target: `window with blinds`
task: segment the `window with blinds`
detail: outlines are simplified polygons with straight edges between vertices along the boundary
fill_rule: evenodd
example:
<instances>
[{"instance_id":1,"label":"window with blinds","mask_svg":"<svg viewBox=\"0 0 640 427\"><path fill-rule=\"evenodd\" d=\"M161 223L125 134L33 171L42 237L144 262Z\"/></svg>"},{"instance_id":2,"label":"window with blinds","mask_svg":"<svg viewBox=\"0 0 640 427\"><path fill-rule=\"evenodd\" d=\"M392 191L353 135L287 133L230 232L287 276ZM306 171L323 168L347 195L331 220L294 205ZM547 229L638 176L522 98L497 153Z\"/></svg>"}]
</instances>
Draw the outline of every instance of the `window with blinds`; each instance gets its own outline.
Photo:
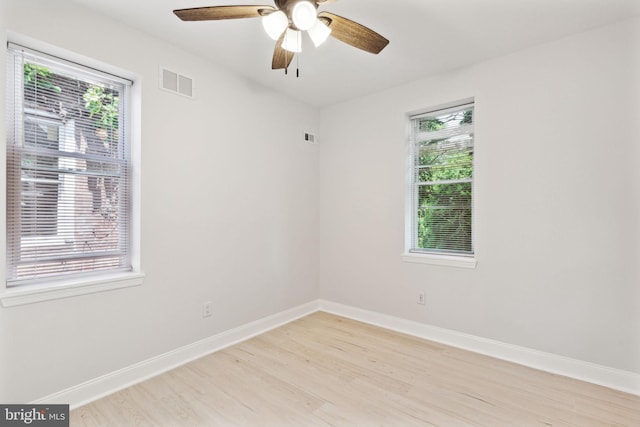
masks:
<instances>
[{"instance_id":1,"label":"window with blinds","mask_svg":"<svg viewBox=\"0 0 640 427\"><path fill-rule=\"evenodd\" d=\"M474 151L473 104L467 104L427 113L410 117L411 129L410 143L411 187L411 246L408 252L465 256L473 256L474 252L472 227L473 207L472 199L473 183L473 155Z\"/></svg>"},{"instance_id":2,"label":"window with blinds","mask_svg":"<svg viewBox=\"0 0 640 427\"><path fill-rule=\"evenodd\" d=\"M130 145L125 127L131 81L124 79L16 45L10 44L8 48L8 92L7 179L7 285L12 286L106 272L131 271L130 216Z\"/></svg>"}]
</instances>

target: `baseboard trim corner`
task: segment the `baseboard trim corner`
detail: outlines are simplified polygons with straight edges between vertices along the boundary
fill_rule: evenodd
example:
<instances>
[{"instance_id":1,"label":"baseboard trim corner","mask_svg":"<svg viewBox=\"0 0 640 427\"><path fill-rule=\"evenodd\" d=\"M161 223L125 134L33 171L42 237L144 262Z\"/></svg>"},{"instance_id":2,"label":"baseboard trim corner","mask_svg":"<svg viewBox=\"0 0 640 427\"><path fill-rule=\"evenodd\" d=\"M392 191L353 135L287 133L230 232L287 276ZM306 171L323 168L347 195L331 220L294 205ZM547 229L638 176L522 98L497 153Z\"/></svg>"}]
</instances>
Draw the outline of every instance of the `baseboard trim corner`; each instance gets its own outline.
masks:
<instances>
[{"instance_id":1,"label":"baseboard trim corner","mask_svg":"<svg viewBox=\"0 0 640 427\"><path fill-rule=\"evenodd\" d=\"M58 403L67 404L73 409L158 375L207 355L251 338L317 311L322 311L349 318L384 328L445 344L552 373L596 384L640 396L640 375L583 361L445 329L409 320L320 299L251 322L110 373L36 400L33 404L47 403L52 404Z\"/></svg>"},{"instance_id":2,"label":"baseboard trim corner","mask_svg":"<svg viewBox=\"0 0 640 427\"><path fill-rule=\"evenodd\" d=\"M421 338L430 340L526 366L559 375L599 385L620 391L640 396L640 375L635 373L612 368L583 361L510 344L454 331L350 306L319 299L319 310Z\"/></svg>"}]
</instances>

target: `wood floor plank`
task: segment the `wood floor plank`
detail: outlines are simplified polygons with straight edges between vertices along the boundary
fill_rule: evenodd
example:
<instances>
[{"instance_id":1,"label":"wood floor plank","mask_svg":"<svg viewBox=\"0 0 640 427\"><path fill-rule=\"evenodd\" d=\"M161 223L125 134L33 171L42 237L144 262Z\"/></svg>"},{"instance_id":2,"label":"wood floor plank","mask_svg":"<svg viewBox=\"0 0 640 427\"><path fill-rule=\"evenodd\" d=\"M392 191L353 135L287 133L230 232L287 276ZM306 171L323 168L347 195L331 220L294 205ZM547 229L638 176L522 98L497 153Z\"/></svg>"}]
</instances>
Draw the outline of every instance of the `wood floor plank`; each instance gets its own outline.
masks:
<instances>
[{"instance_id":1,"label":"wood floor plank","mask_svg":"<svg viewBox=\"0 0 640 427\"><path fill-rule=\"evenodd\" d=\"M640 397L525 367L322 312L318 312L76 409L71 412L71 426L250 426L439 426L448 427L553 426L557 427L640 426Z\"/></svg>"}]
</instances>

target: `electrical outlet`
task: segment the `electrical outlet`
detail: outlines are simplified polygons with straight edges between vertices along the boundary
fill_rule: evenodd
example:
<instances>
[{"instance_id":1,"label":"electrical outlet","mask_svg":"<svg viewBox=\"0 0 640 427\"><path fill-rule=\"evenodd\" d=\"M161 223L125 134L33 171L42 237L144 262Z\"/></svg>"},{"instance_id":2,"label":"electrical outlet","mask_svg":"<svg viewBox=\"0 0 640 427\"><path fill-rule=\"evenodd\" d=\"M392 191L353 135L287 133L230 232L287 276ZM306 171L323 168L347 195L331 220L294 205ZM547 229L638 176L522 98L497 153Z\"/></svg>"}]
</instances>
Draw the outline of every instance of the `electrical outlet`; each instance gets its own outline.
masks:
<instances>
[{"instance_id":1,"label":"electrical outlet","mask_svg":"<svg viewBox=\"0 0 640 427\"><path fill-rule=\"evenodd\" d=\"M418 293L417 304L424 305L425 305L425 293L423 292Z\"/></svg>"},{"instance_id":2,"label":"electrical outlet","mask_svg":"<svg viewBox=\"0 0 640 427\"><path fill-rule=\"evenodd\" d=\"M213 316L212 315L212 303L210 302L206 302L203 304L202 311L202 317L204 318Z\"/></svg>"}]
</instances>

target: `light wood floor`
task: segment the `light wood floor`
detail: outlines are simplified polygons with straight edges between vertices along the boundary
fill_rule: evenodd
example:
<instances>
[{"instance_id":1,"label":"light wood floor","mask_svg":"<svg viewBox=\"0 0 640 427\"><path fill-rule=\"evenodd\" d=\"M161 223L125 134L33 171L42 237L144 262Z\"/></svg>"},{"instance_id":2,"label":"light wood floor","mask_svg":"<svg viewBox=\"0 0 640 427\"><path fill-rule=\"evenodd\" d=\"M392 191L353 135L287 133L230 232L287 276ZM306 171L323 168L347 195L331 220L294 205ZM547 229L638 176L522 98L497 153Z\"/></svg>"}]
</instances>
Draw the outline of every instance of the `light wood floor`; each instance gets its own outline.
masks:
<instances>
[{"instance_id":1,"label":"light wood floor","mask_svg":"<svg viewBox=\"0 0 640 427\"><path fill-rule=\"evenodd\" d=\"M568 426L640 426L640 397L546 373L328 314L319 312L121 391L71 412L71 426L243 426L305 427L310 426Z\"/></svg>"}]
</instances>

